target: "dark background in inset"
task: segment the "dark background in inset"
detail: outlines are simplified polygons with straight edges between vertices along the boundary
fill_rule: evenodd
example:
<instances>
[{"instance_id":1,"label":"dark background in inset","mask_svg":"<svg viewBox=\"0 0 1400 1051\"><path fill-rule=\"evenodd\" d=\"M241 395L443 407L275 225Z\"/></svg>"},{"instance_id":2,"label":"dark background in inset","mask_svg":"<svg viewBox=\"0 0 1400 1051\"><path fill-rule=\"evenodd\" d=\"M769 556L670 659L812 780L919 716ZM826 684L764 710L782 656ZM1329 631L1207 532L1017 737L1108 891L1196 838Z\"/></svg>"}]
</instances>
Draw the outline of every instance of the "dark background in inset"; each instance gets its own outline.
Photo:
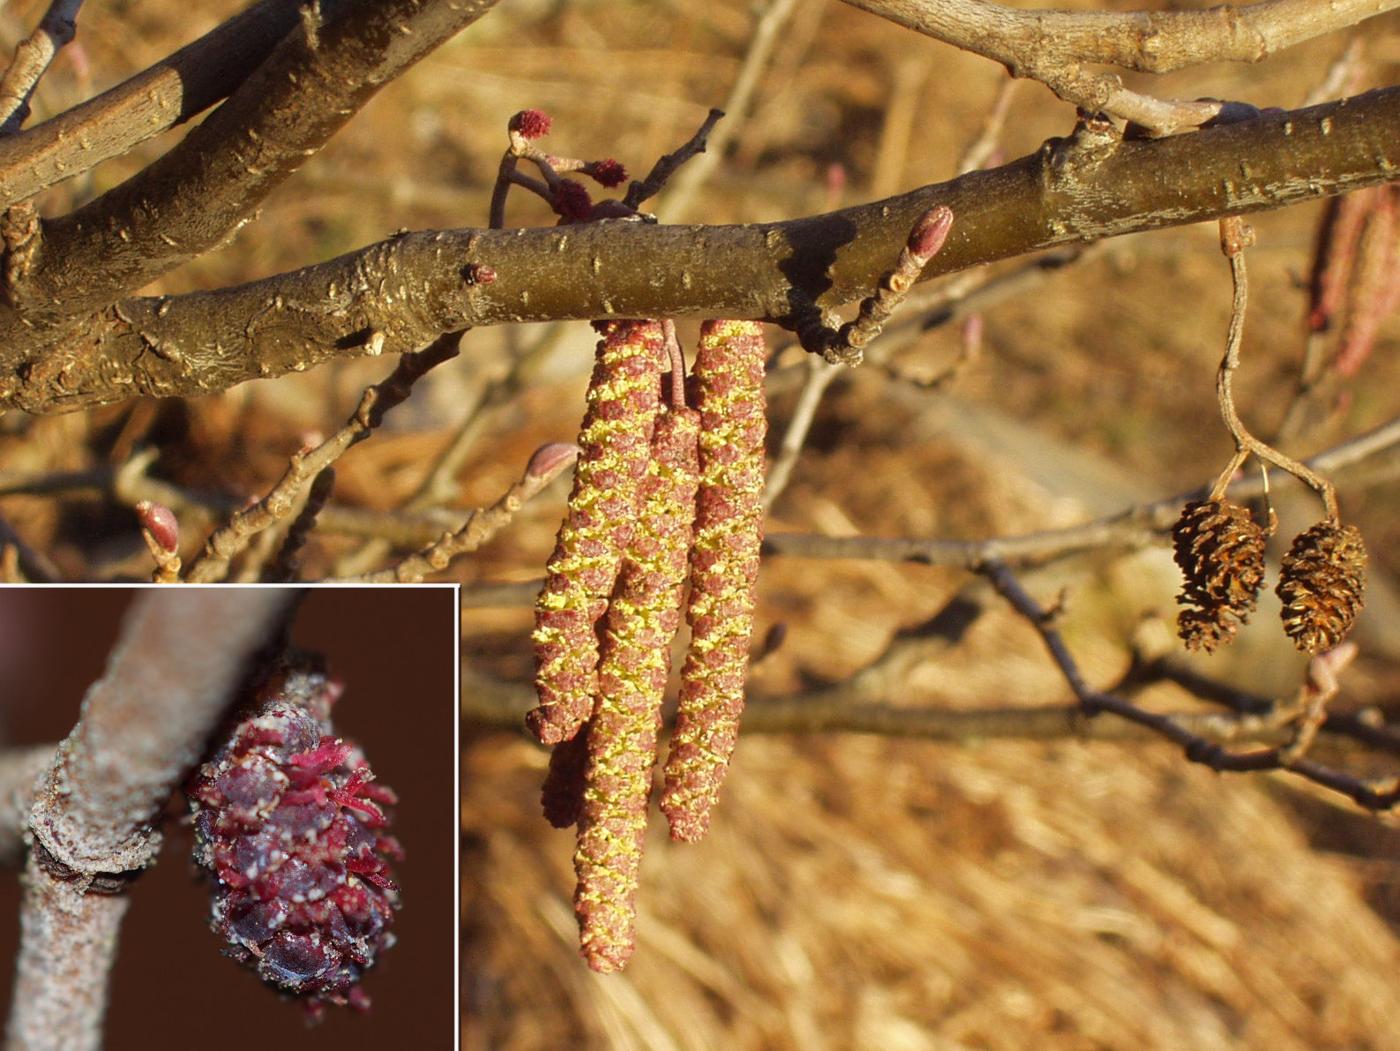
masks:
<instances>
[{"instance_id":1,"label":"dark background in inset","mask_svg":"<svg viewBox=\"0 0 1400 1051\"><path fill-rule=\"evenodd\" d=\"M336 732L361 743L378 778L400 795L393 831L405 845L407 859L396 867L404 898L395 928L399 940L365 979L374 1006L367 1016L332 1007L321 1024L307 1028L300 1005L282 1000L242 967L220 955L221 940L207 928L208 890L189 859L191 834L184 822L169 821L158 864L136 881L113 976L104 1047L109 1051L170 1048L243 1049L382 1047L450 1048L456 1025L452 977L454 910L453 850L457 827L453 771L456 640L453 630L454 594L450 588L314 588L294 620L293 643L327 656L329 670L347 685L335 712ZM85 689L100 673L134 589L6 589L0 589L0 731L6 745L55 741L70 731ZM0 873L0 987L9 1000L18 935L19 885L15 873ZM191 625L190 631L219 631L219 625Z\"/></svg>"}]
</instances>

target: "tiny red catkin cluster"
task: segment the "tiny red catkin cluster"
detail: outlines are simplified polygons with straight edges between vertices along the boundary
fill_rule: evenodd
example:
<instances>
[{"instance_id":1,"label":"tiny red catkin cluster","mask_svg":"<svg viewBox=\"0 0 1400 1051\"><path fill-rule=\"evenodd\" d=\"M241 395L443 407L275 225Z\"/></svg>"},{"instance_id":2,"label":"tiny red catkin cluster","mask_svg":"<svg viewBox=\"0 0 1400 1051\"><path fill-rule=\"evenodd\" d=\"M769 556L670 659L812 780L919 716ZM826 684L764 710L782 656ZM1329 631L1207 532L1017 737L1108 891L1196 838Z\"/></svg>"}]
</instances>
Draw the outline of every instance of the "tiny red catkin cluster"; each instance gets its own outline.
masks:
<instances>
[{"instance_id":1,"label":"tiny red catkin cluster","mask_svg":"<svg viewBox=\"0 0 1400 1051\"><path fill-rule=\"evenodd\" d=\"M395 793L377 784L360 748L332 734L330 710L343 688L327 678L314 658L295 654L261 683L209 760L200 767L186 788L195 831L194 861L209 872L214 885L211 927L228 942L227 954L246 965L279 991L302 998L314 1016L328 1003L366 1009L370 1002L359 985L364 973L395 940L389 929L400 900L387 860L403 858L401 847L386 831Z\"/></svg>"},{"instance_id":2,"label":"tiny red catkin cluster","mask_svg":"<svg viewBox=\"0 0 1400 1051\"><path fill-rule=\"evenodd\" d=\"M576 581L553 579L579 572L559 556L576 534L575 506L593 506L598 498L577 481L541 602L542 626L555 628L560 610L573 607L599 644L593 650L576 643L567 652L569 682L593 692L573 709L585 713L573 735L557 738L541 796L546 818L558 828L577 823L575 903L582 955L593 969L608 973L622 968L635 948L635 901L673 638L685 606L693 637L683 679L680 721L672 744L663 803L675 839L694 840L703 834L734 744L742 704L760 540L765 422L762 385L765 351L760 326L749 322L706 322L690 388L684 384L682 355L670 328L671 402L654 413L646 464L630 512L609 519L619 557L605 586L602 560L589 563L589 603L568 605L555 596L572 596ZM540 714L557 696L540 689L541 706L531 713L531 729L558 727ZM564 651L540 647L540 670L558 677L555 667L544 664ZM619 427L596 437L601 445L635 431ZM600 447L599 460L616 454Z\"/></svg>"},{"instance_id":3,"label":"tiny red catkin cluster","mask_svg":"<svg viewBox=\"0 0 1400 1051\"><path fill-rule=\"evenodd\" d=\"M587 394L588 404L578 441L579 453L567 513L546 569L546 584L537 602L534 635L538 705L527 717L527 725L542 743L554 745L572 738L591 714L597 687L598 642L595 627L604 613L636 520L639 487L651 456L650 443L659 401L659 381L663 336L659 321L616 320L602 323L596 361Z\"/></svg>"}]
</instances>

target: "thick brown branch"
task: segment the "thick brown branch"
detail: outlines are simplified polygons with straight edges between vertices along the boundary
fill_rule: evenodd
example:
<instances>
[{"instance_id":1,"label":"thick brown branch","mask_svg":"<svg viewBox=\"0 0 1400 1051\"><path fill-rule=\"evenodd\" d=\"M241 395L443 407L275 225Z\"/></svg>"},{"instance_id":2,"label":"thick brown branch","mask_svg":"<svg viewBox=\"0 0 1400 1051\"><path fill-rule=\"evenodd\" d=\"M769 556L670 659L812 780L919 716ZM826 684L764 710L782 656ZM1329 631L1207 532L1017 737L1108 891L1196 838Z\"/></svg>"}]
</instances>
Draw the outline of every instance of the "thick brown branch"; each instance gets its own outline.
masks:
<instances>
[{"instance_id":1,"label":"thick brown branch","mask_svg":"<svg viewBox=\"0 0 1400 1051\"><path fill-rule=\"evenodd\" d=\"M0 327L17 332L30 327L43 328L102 307L224 241L245 222L268 193L294 172L388 82L491 8L498 0L359 0L334 21L319 26L317 9L304 7L302 23L234 93L228 101L168 153L140 173L72 214L45 223L24 271L7 289L11 304L0 308Z\"/></svg>"},{"instance_id":2,"label":"thick brown branch","mask_svg":"<svg viewBox=\"0 0 1400 1051\"><path fill-rule=\"evenodd\" d=\"M709 315L782 321L811 306L828 307L865 296L903 243L916 217L941 203L960 216L946 247L924 271L925 278L1040 249L1277 207L1386 181L1400 176L1400 87L1339 102L1154 141L1110 143L1090 137L1050 141L1034 156L882 201L810 218L746 226L670 226L606 221L562 228L440 231L405 235L303 270L216 292L124 301L66 340L38 340L0 313L0 345L10 348L12 368L0 377L0 404L41 412L78 408L138 394L192 395L222 390L246 379L308 368L332 358L412 349L451 329L509 322L614 316ZM472 283L467 260L491 265L500 277L491 286ZM384 332L382 348L368 336Z\"/></svg>"},{"instance_id":3,"label":"thick brown branch","mask_svg":"<svg viewBox=\"0 0 1400 1051\"><path fill-rule=\"evenodd\" d=\"M988 0L844 0L851 5L1005 65L1014 75L1041 81L1063 99L1089 111L1114 113L1165 134L1201 123L1218 113L1219 105L1160 100L1125 89L1117 76L1084 70L1084 63L1108 64L1143 72L1164 73L1211 61L1257 62L1280 50L1396 8L1400 0L1266 0L1242 6L1222 5L1199 11L1123 12L1016 10Z\"/></svg>"},{"instance_id":4,"label":"thick brown branch","mask_svg":"<svg viewBox=\"0 0 1400 1051\"><path fill-rule=\"evenodd\" d=\"M49 186L87 171L102 161L124 154L141 142L186 121L233 92L297 23L297 0L264 0L139 74L96 97L20 134L0 141L0 208L30 197Z\"/></svg>"}]
</instances>

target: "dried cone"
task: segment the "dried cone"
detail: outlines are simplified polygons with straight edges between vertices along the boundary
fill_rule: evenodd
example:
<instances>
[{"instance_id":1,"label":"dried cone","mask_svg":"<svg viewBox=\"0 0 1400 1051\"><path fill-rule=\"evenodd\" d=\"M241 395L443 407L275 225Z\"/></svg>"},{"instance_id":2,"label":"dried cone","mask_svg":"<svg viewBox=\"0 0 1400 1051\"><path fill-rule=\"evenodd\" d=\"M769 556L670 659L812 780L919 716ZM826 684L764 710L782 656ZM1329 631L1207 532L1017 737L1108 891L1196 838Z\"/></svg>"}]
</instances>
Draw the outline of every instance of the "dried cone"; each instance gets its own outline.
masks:
<instances>
[{"instance_id":1,"label":"dried cone","mask_svg":"<svg viewBox=\"0 0 1400 1051\"><path fill-rule=\"evenodd\" d=\"M703 325L693 373L697 406L701 415L700 456L701 478L690 567L691 591L686 614L693 633L683 672L677 719L665 770L665 785L661 802L674 840L693 841L703 838L735 745L744 696L762 530L763 457L766 420L762 385L765 351L760 325L752 322L711 320Z\"/></svg>"},{"instance_id":2,"label":"dried cone","mask_svg":"<svg viewBox=\"0 0 1400 1051\"><path fill-rule=\"evenodd\" d=\"M1277 593L1283 604L1282 616L1285 630L1300 650L1313 654L1332 649L1344 638L1364 604L1365 568L1367 557L1361 533L1354 527L1323 521L1295 538L1291 550L1283 559Z\"/></svg>"},{"instance_id":3,"label":"dried cone","mask_svg":"<svg viewBox=\"0 0 1400 1051\"><path fill-rule=\"evenodd\" d=\"M1189 607L1179 616L1178 631L1188 649L1212 652L1220 643L1230 641L1253 609L1265 574L1264 552L1267 535L1244 507L1225 501L1188 502L1173 529L1174 556L1186 579L1178 603Z\"/></svg>"},{"instance_id":4,"label":"dried cone","mask_svg":"<svg viewBox=\"0 0 1400 1051\"><path fill-rule=\"evenodd\" d=\"M679 624L697 487L699 415L691 409L682 408L664 413L658 421L636 532L608 612L603 638L597 704L587 730L587 756L575 859L577 882L575 901L582 955L595 971L607 973L622 969L635 947L635 902L664 692L670 669L670 646Z\"/></svg>"},{"instance_id":5,"label":"dried cone","mask_svg":"<svg viewBox=\"0 0 1400 1051\"><path fill-rule=\"evenodd\" d=\"M637 514L638 489L650 458L650 444L658 403L663 334L659 321L619 320L598 324L602 335L587 395L588 404L578 441L580 450L566 516L547 567L546 583L537 601L534 635L538 706L527 715L527 725L541 742L551 745L572 738L591 713L597 683L598 645L595 627L606 609Z\"/></svg>"}]
</instances>

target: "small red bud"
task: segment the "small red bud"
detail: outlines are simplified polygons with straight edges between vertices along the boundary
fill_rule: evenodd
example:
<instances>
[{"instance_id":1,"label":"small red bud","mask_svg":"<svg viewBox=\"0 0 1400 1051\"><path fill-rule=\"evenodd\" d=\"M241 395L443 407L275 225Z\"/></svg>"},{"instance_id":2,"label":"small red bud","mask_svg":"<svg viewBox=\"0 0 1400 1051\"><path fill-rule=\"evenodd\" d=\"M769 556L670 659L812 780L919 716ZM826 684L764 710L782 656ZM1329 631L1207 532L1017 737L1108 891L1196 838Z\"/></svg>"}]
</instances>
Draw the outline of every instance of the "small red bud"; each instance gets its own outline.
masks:
<instances>
[{"instance_id":1,"label":"small red bud","mask_svg":"<svg viewBox=\"0 0 1400 1051\"><path fill-rule=\"evenodd\" d=\"M179 539L179 525L175 515L168 507L149 501L140 501L135 505L134 510L142 526L163 549L173 553L178 549Z\"/></svg>"},{"instance_id":2,"label":"small red bud","mask_svg":"<svg viewBox=\"0 0 1400 1051\"><path fill-rule=\"evenodd\" d=\"M528 109L519 112L512 117L509 123L509 130L517 133L522 137L528 140L538 139L548 133L552 124L552 119L549 115L538 109Z\"/></svg>"},{"instance_id":3,"label":"small red bud","mask_svg":"<svg viewBox=\"0 0 1400 1051\"><path fill-rule=\"evenodd\" d=\"M497 272L491 267L480 264L470 264L463 270L463 277L468 285L488 285L494 283L497 279Z\"/></svg>"},{"instance_id":4,"label":"small red bud","mask_svg":"<svg viewBox=\"0 0 1400 1051\"><path fill-rule=\"evenodd\" d=\"M587 164L582 170L601 185L610 188L620 185L627 177L627 170L623 165L614 159L608 158Z\"/></svg>"},{"instance_id":5,"label":"small red bud","mask_svg":"<svg viewBox=\"0 0 1400 1051\"><path fill-rule=\"evenodd\" d=\"M916 223L910 234L907 244L911 253L923 259L930 258L939 252L944 245L953 221L953 212L945 206L937 206L924 213Z\"/></svg>"},{"instance_id":6,"label":"small red bud","mask_svg":"<svg viewBox=\"0 0 1400 1051\"><path fill-rule=\"evenodd\" d=\"M539 447L531 457L526 470L527 476L534 478L551 478L572 464L579 454L578 446L572 443L552 443Z\"/></svg>"}]
</instances>

